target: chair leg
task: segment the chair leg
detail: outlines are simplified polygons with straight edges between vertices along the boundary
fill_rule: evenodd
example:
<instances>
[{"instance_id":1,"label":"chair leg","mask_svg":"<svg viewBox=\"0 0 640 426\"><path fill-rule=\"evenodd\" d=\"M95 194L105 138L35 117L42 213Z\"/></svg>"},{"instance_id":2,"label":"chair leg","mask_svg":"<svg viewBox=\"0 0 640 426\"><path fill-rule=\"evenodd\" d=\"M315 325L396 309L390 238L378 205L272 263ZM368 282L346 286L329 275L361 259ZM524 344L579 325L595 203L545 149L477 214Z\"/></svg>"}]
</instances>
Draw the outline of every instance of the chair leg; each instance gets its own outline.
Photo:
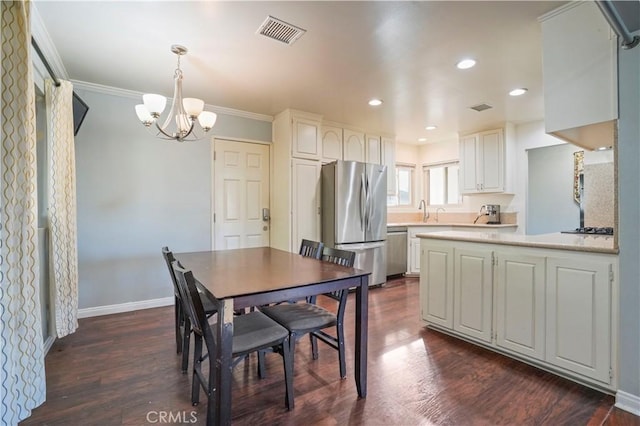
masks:
<instances>
[{"instance_id":1,"label":"chair leg","mask_svg":"<svg viewBox=\"0 0 640 426\"><path fill-rule=\"evenodd\" d=\"M293 333L289 335L289 344L291 360L291 367L292 371L294 370L295 358L295 348L296 340L297 336Z\"/></svg>"},{"instance_id":2,"label":"chair leg","mask_svg":"<svg viewBox=\"0 0 640 426\"><path fill-rule=\"evenodd\" d=\"M318 348L317 339L313 333L312 331L309 335L311 343L312 353L312 359L316 360L317 358L318 360Z\"/></svg>"},{"instance_id":3,"label":"chair leg","mask_svg":"<svg viewBox=\"0 0 640 426\"><path fill-rule=\"evenodd\" d=\"M177 354L180 354L182 351L182 334L181 330L182 320L182 314L181 301L175 296L174 307L175 324L176 346Z\"/></svg>"},{"instance_id":4,"label":"chair leg","mask_svg":"<svg viewBox=\"0 0 640 426\"><path fill-rule=\"evenodd\" d=\"M202 362L202 351L203 343L201 335L194 335L194 358L193 363L192 386L192 393L191 397L192 405L196 406L199 402L200 388L200 375L202 370L201 366Z\"/></svg>"},{"instance_id":5,"label":"chair leg","mask_svg":"<svg viewBox=\"0 0 640 426\"><path fill-rule=\"evenodd\" d=\"M341 379L346 379L346 366L345 351L344 334L344 330L343 323L339 322L337 325L337 340L339 361L340 375Z\"/></svg>"},{"instance_id":6,"label":"chair leg","mask_svg":"<svg viewBox=\"0 0 640 426\"><path fill-rule=\"evenodd\" d=\"M186 374L188 370L188 362L190 345L191 329L191 325L189 319L185 317L184 324L183 334L182 349L182 366L181 364L182 373Z\"/></svg>"},{"instance_id":7,"label":"chair leg","mask_svg":"<svg viewBox=\"0 0 640 426\"><path fill-rule=\"evenodd\" d=\"M291 351L291 346L288 341L291 337L284 339L282 345L282 351L283 361L285 373L285 388L286 386L285 404L287 409L290 410L294 409L294 399L293 376L293 354Z\"/></svg>"},{"instance_id":8,"label":"chair leg","mask_svg":"<svg viewBox=\"0 0 640 426\"><path fill-rule=\"evenodd\" d=\"M258 356L258 377L263 380L266 376L265 354L263 350L261 350L257 352Z\"/></svg>"}]
</instances>

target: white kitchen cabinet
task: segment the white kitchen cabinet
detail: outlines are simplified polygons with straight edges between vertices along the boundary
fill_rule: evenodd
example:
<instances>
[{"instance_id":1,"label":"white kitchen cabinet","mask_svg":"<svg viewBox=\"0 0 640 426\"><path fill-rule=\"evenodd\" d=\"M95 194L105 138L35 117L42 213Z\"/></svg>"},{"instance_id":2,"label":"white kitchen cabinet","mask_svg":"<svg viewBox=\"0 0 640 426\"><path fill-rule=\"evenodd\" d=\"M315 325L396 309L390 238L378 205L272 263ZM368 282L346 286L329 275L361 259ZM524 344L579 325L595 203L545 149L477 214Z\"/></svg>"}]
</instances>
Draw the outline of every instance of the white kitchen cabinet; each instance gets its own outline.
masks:
<instances>
[{"instance_id":1,"label":"white kitchen cabinet","mask_svg":"<svg viewBox=\"0 0 640 426\"><path fill-rule=\"evenodd\" d=\"M495 336L497 345L506 349L540 360L545 360L545 257L517 251L501 251L495 253L496 263L496 274L494 286L496 293L496 329Z\"/></svg>"},{"instance_id":2,"label":"white kitchen cabinet","mask_svg":"<svg viewBox=\"0 0 640 426\"><path fill-rule=\"evenodd\" d=\"M381 140L379 136L371 135L367 134L365 137L366 144L365 145L365 154L366 162L376 164L382 164Z\"/></svg>"},{"instance_id":3,"label":"white kitchen cabinet","mask_svg":"<svg viewBox=\"0 0 640 426\"><path fill-rule=\"evenodd\" d=\"M426 273L420 275L420 292L421 314L422 319L426 321L449 329L453 329L453 279L454 275L453 268L453 248L449 246L445 246L436 244L427 244L426 240L422 240L421 256L422 268Z\"/></svg>"},{"instance_id":4,"label":"white kitchen cabinet","mask_svg":"<svg viewBox=\"0 0 640 426\"><path fill-rule=\"evenodd\" d=\"M454 330L469 337L487 342L492 342L492 322L493 252L489 250L467 249L461 249L455 248L454 253L454 321L453 326Z\"/></svg>"},{"instance_id":5,"label":"white kitchen cabinet","mask_svg":"<svg viewBox=\"0 0 640 426\"><path fill-rule=\"evenodd\" d=\"M293 140L292 138L292 156L297 158L320 159L321 153L321 138L320 129L321 124L320 120L311 119L306 116L294 115L292 117Z\"/></svg>"},{"instance_id":6,"label":"white kitchen cabinet","mask_svg":"<svg viewBox=\"0 0 640 426\"><path fill-rule=\"evenodd\" d=\"M320 146L321 141L320 128L321 116L293 110L285 110L275 116L272 125L272 148L271 215L271 224L270 241L272 247L297 253L301 238L320 240L320 225L319 214L320 198L318 190L320 183Z\"/></svg>"},{"instance_id":7,"label":"white kitchen cabinet","mask_svg":"<svg viewBox=\"0 0 640 426\"><path fill-rule=\"evenodd\" d=\"M462 194L476 193L505 192L505 147L502 129L497 129L466 136L460 138L459 154L460 158L460 189Z\"/></svg>"},{"instance_id":8,"label":"white kitchen cabinet","mask_svg":"<svg viewBox=\"0 0 640 426\"><path fill-rule=\"evenodd\" d=\"M339 127L329 126L322 126L322 160L326 163L338 160L342 160L343 156L343 129Z\"/></svg>"},{"instance_id":9,"label":"white kitchen cabinet","mask_svg":"<svg viewBox=\"0 0 640 426\"><path fill-rule=\"evenodd\" d=\"M382 164L387 166L387 195L395 195L396 180L395 167L395 148L396 150L395 141L393 138L385 137L383 136L381 139L382 153Z\"/></svg>"},{"instance_id":10,"label":"white kitchen cabinet","mask_svg":"<svg viewBox=\"0 0 640 426\"><path fill-rule=\"evenodd\" d=\"M420 238L417 237L417 234L451 230L451 227L447 226L408 226L408 232L407 263L408 261L407 270L407 276L416 276L420 273L421 263L421 247Z\"/></svg>"},{"instance_id":11,"label":"white kitchen cabinet","mask_svg":"<svg viewBox=\"0 0 640 426\"><path fill-rule=\"evenodd\" d=\"M363 132L356 131L349 129L343 129L343 159L346 161L354 161L365 162L366 159L365 154L365 136Z\"/></svg>"},{"instance_id":12,"label":"white kitchen cabinet","mask_svg":"<svg viewBox=\"0 0 640 426\"><path fill-rule=\"evenodd\" d=\"M551 364L607 384L612 381L612 354L613 264L594 256L573 257L566 258L551 257L547 260L546 311L547 324L546 329L546 360Z\"/></svg>"},{"instance_id":13,"label":"white kitchen cabinet","mask_svg":"<svg viewBox=\"0 0 640 426\"><path fill-rule=\"evenodd\" d=\"M292 181L293 185L292 196L292 243L294 248L304 239L315 241L321 241L320 200L320 185L321 163L317 161L298 159L292 159Z\"/></svg>"},{"instance_id":14,"label":"white kitchen cabinet","mask_svg":"<svg viewBox=\"0 0 640 426\"><path fill-rule=\"evenodd\" d=\"M540 18L543 38L543 79L544 91L545 131L577 145L592 149L613 144L615 121L618 117L617 104L617 39L595 2L571 2L566 5L547 14Z\"/></svg>"}]
</instances>

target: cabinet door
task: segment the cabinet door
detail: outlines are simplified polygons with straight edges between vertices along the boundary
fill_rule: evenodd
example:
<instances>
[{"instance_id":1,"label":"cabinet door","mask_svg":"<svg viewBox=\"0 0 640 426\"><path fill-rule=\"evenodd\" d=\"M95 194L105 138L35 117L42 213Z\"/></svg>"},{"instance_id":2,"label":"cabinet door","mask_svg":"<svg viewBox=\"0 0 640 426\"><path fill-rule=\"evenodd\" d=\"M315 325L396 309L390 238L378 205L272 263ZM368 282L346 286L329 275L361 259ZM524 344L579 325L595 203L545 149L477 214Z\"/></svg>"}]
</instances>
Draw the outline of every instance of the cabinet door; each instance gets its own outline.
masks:
<instances>
[{"instance_id":1,"label":"cabinet door","mask_svg":"<svg viewBox=\"0 0 640 426\"><path fill-rule=\"evenodd\" d=\"M366 157L366 162L376 164L382 164L381 157L382 157L381 152L380 137L372 135L366 135L365 139L366 141L365 151Z\"/></svg>"},{"instance_id":2,"label":"cabinet door","mask_svg":"<svg viewBox=\"0 0 640 426\"><path fill-rule=\"evenodd\" d=\"M319 161L315 161L298 159L292 159L292 166L292 239L291 243L292 251L297 251L302 239L308 239L320 242L320 181L321 165Z\"/></svg>"},{"instance_id":3,"label":"cabinet door","mask_svg":"<svg viewBox=\"0 0 640 426\"><path fill-rule=\"evenodd\" d=\"M483 250L455 249L454 276L454 330L473 338L487 342L492 342L492 252Z\"/></svg>"},{"instance_id":4,"label":"cabinet door","mask_svg":"<svg viewBox=\"0 0 640 426\"><path fill-rule=\"evenodd\" d=\"M605 383L610 383L611 345L612 264L594 259L574 259L548 258L547 263L547 277L546 306L547 323L546 338L546 361L558 366Z\"/></svg>"},{"instance_id":5,"label":"cabinet door","mask_svg":"<svg viewBox=\"0 0 640 426\"><path fill-rule=\"evenodd\" d=\"M343 159L346 161L354 161L365 162L365 146L364 133L360 132L356 132L348 129L343 129Z\"/></svg>"},{"instance_id":6,"label":"cabinet door","mask_svg":"<svg viewBox=\"0 0 640 426\"><path fill-rule=\"evenodd\" d=\"M320 154L321 139L320 130L320 122L304 118L294 117L292 120L292 128L293 132L292 137L292 156L297 158L320 159Z\"/></svg>"},{"instance_id":7,"label":"cabinet door","mask_svg":"<svg viewBox=\"0 0 640 426\"><path fill-rule=\"evenodd\" d=\"M453 248L449 247L436 245L427 242L427 240L422 240L421 257L420 293L421 311L422 319L430 323L436 324L451 329L453 326Z\"/></svg>"},{"instance_id":8,"label":"cabinet door","mask_svg":"<svg viewBox=\"0 0 640 426\"><path fill-rule=\"evenodd\" d=\"M342 160L343 152L343 137L342 128L334 127L324 126L322 130L322 155L323 161L328 162L336 160Z\"/></svg>"},{"instance_id":9,"label":"cabinet door","mask_svg":"<svg viewBox=\"0 0 640 426\"><path fill-rule=\"evenodd\" d=\"M476 156L478 135L473 135L461 138L459 147L460 167L460 189L461 193L474 193L479 192L480 188L478 184Z\"/></svg>"},{"instance_id":10,"label":"cabinet door","mask_svg":"<svg viewBox=\"0 0 640 426\"><path fill-rule=\"evenodd\" d=\"M382 164L387 166L387 195L394 195L395 193L396 182L395 165L395 141L391 138L383 137L381 138L382 150Z\"/></svg>"},{"instance_id":11,"label":"cabinet door","mask_svg":"<svg viewBox=\"0 0 640 426\"><path fill-rule=\"evenodd\" d=\"M497 253L496 294L496 344L509 350L538 359L544 360L545 314L545 258L541 256L535 256L520 254L508 254L504 252Z\"/></svg>"},{"instance_id":12,"label":"cabinet door","mask_svg":"<svg viewBox=\"0 0 640 426\"><path fill-rule=\"evenodd\" d=\"M481 192L500 192L504 191L504 150L503 139L501 130L494 130L496 131L484 132L479 135L478 146L476 157L477 168L476 173Z\"/></svg>"},{"instance_id":13,"label":"cabinet door","mask_svg":"<svg viewBox=\"0 0 640 426\"><path fill-rule=\"evenodd\" d=\"M420 261L421 263L420 256L421 256L420 251L420 238L410 238L409 243L410 247L409 252L409 272L412 274L420 274Z\"/></svg>"}]
</instances>

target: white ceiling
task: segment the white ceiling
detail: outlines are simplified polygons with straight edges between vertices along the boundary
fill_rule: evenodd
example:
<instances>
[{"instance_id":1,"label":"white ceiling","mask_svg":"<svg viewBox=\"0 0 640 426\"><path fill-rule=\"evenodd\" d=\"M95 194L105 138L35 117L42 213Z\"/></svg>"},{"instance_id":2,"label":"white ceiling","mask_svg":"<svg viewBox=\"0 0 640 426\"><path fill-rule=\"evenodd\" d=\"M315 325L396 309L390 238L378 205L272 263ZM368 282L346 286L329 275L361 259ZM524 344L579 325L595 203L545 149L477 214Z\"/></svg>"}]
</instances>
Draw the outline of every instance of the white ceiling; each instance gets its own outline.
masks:
<instances>
[{"instance_id":1,"label":"white ceiling","mask_svg":"<svg viewBox=\"0 0 640 426\"><path fill-rule=\"evenodd\" d=\"M400 142L415 143L422 136L434 141L456 138L457 134L499 125L506 120L517 123L543 119L540 16L566 2L523 1L327 2L285 2L87 1L41 1L34 3L71 79L137 91L172 95L176 56L169 51L172 44L184 44L190 51L182 60L184 96L202 98L208 104L268 115L290 108L321 114L324 119L358 127L367 131L392 135ZM291 46L257 35L256 31L268 14L307 30L306 34ZM454 65L465 56L477 59L477 65L469 70L457 70ZM508 91L517 87L528 87L528 94L510 98ZM479 113L468 107L486 102L494 108ZM385 100L381 107L370 107L367 102L373 96ZM437 125L437 130L425 131L425 125Z\"/></svg>"}]
</instances>

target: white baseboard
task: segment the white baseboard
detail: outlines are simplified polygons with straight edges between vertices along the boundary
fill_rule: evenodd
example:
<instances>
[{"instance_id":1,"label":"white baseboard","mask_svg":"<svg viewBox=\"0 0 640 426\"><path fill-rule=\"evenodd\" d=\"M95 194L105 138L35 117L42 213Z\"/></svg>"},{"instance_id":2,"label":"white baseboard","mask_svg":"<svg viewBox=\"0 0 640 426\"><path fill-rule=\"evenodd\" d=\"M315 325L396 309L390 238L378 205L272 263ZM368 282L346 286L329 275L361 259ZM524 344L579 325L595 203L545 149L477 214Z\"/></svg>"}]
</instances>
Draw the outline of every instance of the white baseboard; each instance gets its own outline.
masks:
<instances>
[{"instance_id":1,"label":"white baseboard","mask_svg":"<svg viewBox=\"0 0 640 426\"><path fill-rule=\"evenodd\" d=\"M616 401L615 406L620 409L627 411L637 416L640 416L640 396L633 395L619 390L616 394Z\"/></svg>"},{"instance_id":2,"label":"white baseboard","mask_svg":"<svg viewBox=\"0 0 640 426\"><path fill-rule=\"evenodd\" d=\"M167 297L163 298L153 299L135 302L130 302L119 304L110 305L79 309L78 310L78 318L83 318L99 316L119 313L165 306L169 306L174 304L174 297Z\"/></svg>"},{"instance_id":3,"label":"white baseboard","mask_svg":"<svg viewBox=\"0 0 640 426\"><path fill-rule=\"evenodd\" d=\"M55 341L57 339L53 336L50 336L45 340L44 345L44 352L45 356L47 355L51 347Z\"/></svg>"}]
</instances>

